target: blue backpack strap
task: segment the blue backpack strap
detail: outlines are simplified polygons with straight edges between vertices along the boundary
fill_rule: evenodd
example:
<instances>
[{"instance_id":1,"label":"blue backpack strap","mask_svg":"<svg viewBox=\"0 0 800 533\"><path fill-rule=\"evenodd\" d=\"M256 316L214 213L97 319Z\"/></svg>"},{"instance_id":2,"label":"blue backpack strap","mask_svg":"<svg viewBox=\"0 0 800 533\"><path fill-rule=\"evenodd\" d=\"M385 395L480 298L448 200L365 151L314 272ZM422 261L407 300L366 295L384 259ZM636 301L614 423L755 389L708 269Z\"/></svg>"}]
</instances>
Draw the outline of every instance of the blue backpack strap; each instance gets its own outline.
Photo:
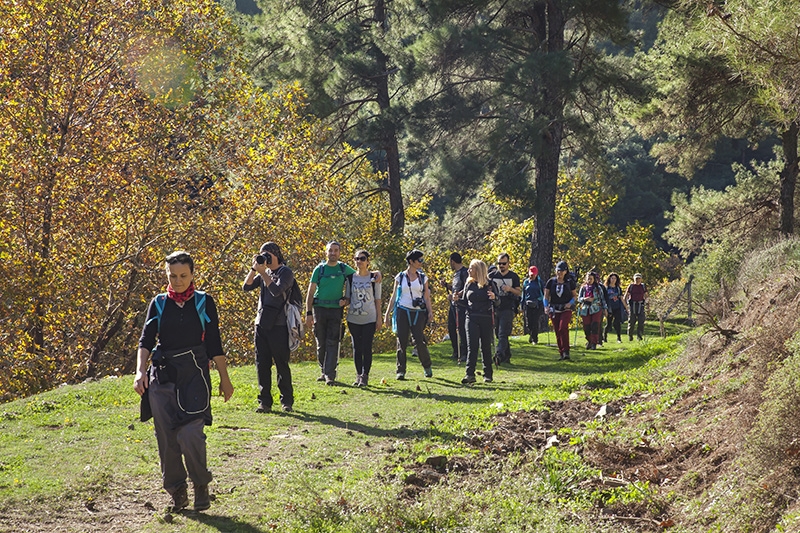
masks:
<instances>
[{"instance_id":1,"label":"blue backpack strap","mask_svg":"<svg viewBox=\"0 0 800 533\"><path fill-rule=\"evenodd\" d=\"M206 328L206 324L210 322L210 318L206 311L206 292L197 290L195 290L194 297L195 301L195 305L201 324L203 332L202 335L202 340L204 341L205 334Z\"/></svg>"},{"instance_id":2,"label":"blue backpack strap","mask_svg":"<svg viewBox=\"0 0 800 533\"><path fill-rule=\"evenodd\" d=\"M158 325L158 329L160 332L160 323L161 317L163 313L164 308L167 297L167 293L163 293L156 295L154 301L157 313L157 314L146 322L145 326L149 325L153 320L157 321Z\"/></svg>"}]
</instances>

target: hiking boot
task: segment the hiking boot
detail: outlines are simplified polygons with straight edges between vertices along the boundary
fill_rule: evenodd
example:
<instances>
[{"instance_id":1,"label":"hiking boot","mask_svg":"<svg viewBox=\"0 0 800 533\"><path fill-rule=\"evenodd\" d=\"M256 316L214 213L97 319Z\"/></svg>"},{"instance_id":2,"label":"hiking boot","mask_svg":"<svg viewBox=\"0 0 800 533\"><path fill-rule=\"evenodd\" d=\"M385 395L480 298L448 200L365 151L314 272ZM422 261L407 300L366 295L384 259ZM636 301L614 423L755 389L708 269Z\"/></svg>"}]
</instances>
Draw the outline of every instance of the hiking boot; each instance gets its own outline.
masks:
<instances>
[{"instance_id":1,"label":"hiking boot","mask_svg":"<svg viewBox=\"0 0 800 533\"><path fill-rule=\"evenodd\" d=\"M632 335L629 335L629 341L632 342L633 342L634 339Z\"/></svg>"},{"instance_id":2,"label":"hiking boot","mask_svg":"<svg viewBox=\"0 0 800 533\"><path fill-rule=\"evenodd\" d=\"M424 374L426 378L431 378L433 375L431 366L426 368L424 368Z\"/></svg>"},{"instance_id":3,"label":"hiking boot","mask_svg":"<svg viewBox=\"0 0 800 533\"><path fill-rule=\"evenodd\" d=\"M288 404L283 404L281 407L283 412L292 412L293 410L293 406Z\"/></svg>"},{"instance_id":4,"label":"hiking boot","mask_svg":"<svg viewBox=\"0 0 800 533\"><path fill-rule=\"evenodd\" d=\"M368 385L368 374L362 374L361 377L361 387L367 387Z\"/></svg>"},{"instance_id":5,"label":"hiking boot","mask_svg":"<svg viewBox=\"0 0 800 533\"><path fill-rule=\"evenodd\" d=\"M268 406L261 403L259 403L259 404L255 411L257 413L269 413L271 410L271 406Z\"/></svg>"},{"instance_id":6,"label":"hiking boot","mask_svg":"<svg viewBox=\"0 0 800 533\"><path fill-rule=\"evenodd\" d=\"M334 378L326 375L325 378L325 383L327 386L331 386L335 385L335 381Z\"/></svg>"},{"instance_id":7,"label":"hiking boot","mask_svg":"<svg viewBox=\"0 0 800 533\"><path fill-rule=\"evenodd\" d=\"M211 503L209 494L208 485L195 485L194 489L195 493L194 504L194 510L199 511L205 510L209 508Z\"/></svg>"},{"instance_id":8,"label":"hiking boot","mask_svg":"<svg viewBox=\"0 0 800 533\"><path fill-rule=\"evenodd\" d=\"M356 379L351 386L358 387L362 386L362 377L361 375L357 375Z\"/></svg>"},{"instance_id":9,"label":"hiking boot","mask_svg":"<svg viewBox=\"0 0 800 533\"><path fill-rule=\"evenodd\" d=\"M471 384L476 383L476 379L475 376L466 375L461 381L462 384Z\"/></svg>"},{"instance_id":10,"label":"hiking boot","mask_svg":"<svg viewBox=\"0 0 800 533\"><path fill-rule=\"evenodd\" d=\"M569 352L565 352L562 358L564 360L568 360L570 359L570 355Z\"/></svg>"},{"instance_id":11,"label":"hiking boot","mask_svg":"<svg viewBox=\"0 0 800 533\"><path fill-rule=\"evenodd\" d=\"M396 375L396 379L401 381L404 380L405 380L405 375L404 373L398 372Z\"/></svg>"},{"instance_id":12,"label":"hiking boot","mask_svg":"<svg viewBox=\"0 0 800 533\"><path fill-rule=\"evenodd\" d=\"M323 375L321 375L317 378L316 379L317 382L322 382L326 381L326 377L323 373Z\"/></svg>"},{"instance_id":13,"label":"hiking boot","mask_svg":"<svg viewBox=\"0 0 800 533\"><path fill-rule=\"evenodd\" d=\"M483 381L485 382L483 383L491 383L493 382L493 378L491 377L484 377Z\"/></svg>"},{"instance_id":14,"label":"hiking boot","mask_svg":"<svg viewBox=\"0 0 800 533\"><path fill-rule=\"evenodd\" d=\"M179 512L184 508L188 507L189 503L188 497L187 486L185 485L176 490L172 495L172 503L171 512Z\"/></svg>"}]
</instances>

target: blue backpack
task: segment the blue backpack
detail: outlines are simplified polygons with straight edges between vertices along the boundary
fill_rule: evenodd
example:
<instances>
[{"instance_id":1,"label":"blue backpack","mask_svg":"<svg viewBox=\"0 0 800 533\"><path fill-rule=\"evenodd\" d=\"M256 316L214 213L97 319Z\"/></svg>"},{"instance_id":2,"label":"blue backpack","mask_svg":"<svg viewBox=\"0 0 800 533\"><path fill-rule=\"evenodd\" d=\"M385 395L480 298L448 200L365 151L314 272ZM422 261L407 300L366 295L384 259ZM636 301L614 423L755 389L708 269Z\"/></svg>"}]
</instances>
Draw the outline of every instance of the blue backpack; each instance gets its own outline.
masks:
<instances>
[{"instance_id":1,"label":"blue backpack","mask_svg":"<svg viewBox=\"0 0 800 533\"><path fill-rule=\"evenodd\" d=\"M197 290L194 291L194 298L195 306L200 320L203 332L202 337L203 342L205 336L206 324L210 322L210 318L206 312L206 292ZM155 304L157 312L156 316L147 321L146 325L155 320L158 322L158 327L160 332L160 323L168 293L160 293L155 298Z\"/></svg>"}]
</instances>

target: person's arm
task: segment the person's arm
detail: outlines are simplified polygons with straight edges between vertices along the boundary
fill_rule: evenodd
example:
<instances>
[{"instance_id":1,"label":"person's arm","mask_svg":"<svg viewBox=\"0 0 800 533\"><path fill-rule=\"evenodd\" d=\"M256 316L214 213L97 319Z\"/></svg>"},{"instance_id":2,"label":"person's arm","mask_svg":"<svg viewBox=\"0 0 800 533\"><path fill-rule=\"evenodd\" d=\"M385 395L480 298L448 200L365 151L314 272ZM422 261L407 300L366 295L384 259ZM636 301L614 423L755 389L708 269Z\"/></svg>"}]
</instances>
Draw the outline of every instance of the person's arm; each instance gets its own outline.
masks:
<instances>
[{"instance_id":1,"label":"person's arm","mask_svg":"<svg viewBox=\"0 0 800 533\"><path fill-rule=\"evenodd\" d=\"M381 329L383 325L382 306L382 288L381 284L376 281L373 281L374 293L374 298L376 310L376 331Z\"/></svg>"},{"instance_id":2,"label":"person's arm","mask_svg":"<svg viewBox=\"0 0 800 533\"><path fill-rule=\"evenodd\" d=\"M427 312L427 323L429 324L433 322L433 314L429 284L427 276L424 285L423 299L425 300Z\"/></svg>"},{"instance_id":3,"label":"person's arm","mask_svg":"<svg viewBox=\"0 0 800 533\"><path fill-rule=\"evenodd\" d=\"M512 285L506 289L506 292L510 293L518 297L522 295L522 289L520 283L519 277L515 274L512 278Z\"/></svg>"},{"instance_id":4,"label":"person's arm","mask_svg":"<svg viewBox=\"0 0 800 533\"><path fill-rule=\"evenodd\" d=\"M384 315L384 322L387 323L389 322L391 313L392 313L395 302L398 281L395 279L393 286L392 294L389 301L387 308Z\"/></svg>"},{"instance_id":5,"label":"person's arm","mask_svg":"<svg viewBox=\"0 0 800 533\"><path fill-rule=\"evenodd\" d=\"M231 398L234 392L234 389L227 372L227 358L223 355L219 355L212 358L219 374L220 378L220 397L221 395L226 403Z\"/></svg>"},{"instance_id":6,"label":"person's arm","mask_svg":"<svg viewBox=\"0 0 800 533\"><path fill-rule=\"evenodd\" d=\"M550 299L549 297L550 293L549 288L545 287L543 293L543 309L546 314L549 314L550 310Z\"/></svg>"},{"instance_id":7,"label":"person's arm","mask_svg":"<svg viewBox=\"0 0 800 533\"><path fill-rule=\"evenodd\" d=\"M576 289L572 289L571 292L572 299L566 304L565 305L565 309L575 308L574 307L574 306L576 299L577 293Z\"/></svg>"},{"instance_id":8,"label":"person's arm","mask_svg":"<svg viewBox=\"0 0 800 533\"><path fill-rule=\"evenodd\" d=\"M308 287L306 301L306 312L305 323L306 329L310 329L313 324L313 305L314 295L317 289L317 284L311 281Z\"/></svg>"},{"instance_id":9,"label":"person's arm","mask_svg":"<svg viewBox=\"0 0 800 533\"><path fill-rule=\"evenodd\" d=\"M137 354L137 368L134 383L134 390L141 396L149 386L147 371L147 364L150 357L150 350L140 347Z\"/></svg>"},{"instance_id":10,"label":"person's arm","mask_svg":"<svg viewBox=\"0 0 800 533\"><path fill-rule=\"evenodd\" d=\"M260 287L265 277L266 266L265 264L257 262L254 256L252 263L251 268L246 277L243 284L243 291L250 291Z\"/></svg>"}]
</instances>

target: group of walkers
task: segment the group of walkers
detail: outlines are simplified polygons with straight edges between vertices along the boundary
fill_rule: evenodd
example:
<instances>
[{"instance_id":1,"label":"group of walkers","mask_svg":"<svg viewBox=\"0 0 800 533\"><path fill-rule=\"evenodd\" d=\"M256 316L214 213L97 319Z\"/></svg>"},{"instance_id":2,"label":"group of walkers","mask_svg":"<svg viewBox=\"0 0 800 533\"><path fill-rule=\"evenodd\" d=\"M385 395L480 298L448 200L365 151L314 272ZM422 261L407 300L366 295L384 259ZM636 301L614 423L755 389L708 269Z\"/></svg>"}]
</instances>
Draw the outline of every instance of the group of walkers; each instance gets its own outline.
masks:
<instances>
[{"instance_id":1,"label":"group of walkers","mask_svg":"<svg viewBox=\"0 0 800 533\"><path fill-rule=\"evenodd\" d=\"M194 288L194 261L186 251L170 254L165 261L168 289L151 300L139 343L134 390L142 396L141 420L154 419L164 489L172 496L174 511L189 506L187 477L193 481L195 510L210 507L204 426L211 424L209 367L212 360L220 375L220 393L227 402L235 392L227 373L216 305L212 296ZM628 335L642 337L647 293L640 274L634 275L634 282L622 293L619 275L612 272L603 284L597 271L589 272L579 289L564 260L556 264L556 275L543 284L536 266L531 266L524 282L511 270L509 254L501 254L493 266L475 258L465 268L461 254L451 255L452 283L442 283L448 290L450 303L448 325L454 361L465 365L463 384L475 384L478 353L482 356L483 382L493 382L493 367L511 363L510 342L514 318L522 306L525 329L531 343L537 343L542 315L548 316L552 323L561 359L569 359L569 332L573 309L581 316L588 349L595 349L614 330L621 343L621 324L629 314ZM424 253L415 249L406 254L406 268L395 276L387 309L382 313L381 272L370 269L370 253L360 248L353 256L355 268L340 261L341 245L333 240L326 245L326 259L314 269L307 288L305 326L313 329L320 375L318 381L335 385L345 317L351 337L356 376L353 386L366 387L369 383L374 333L390 321L397 338L396 379L404 381L407 371L407 351L411 342L427 378L434 376L424 329L433 319L430 282L424 271ZM294 395L289 359L293 316L289 304L294 293L301 293L278 244L267 241L255 256L242 286L244 291L260 290L254 329L255 356L258 384L258 414L272 411L271 370L275 365L281 410L293 411ZM607 317L606 331L602 331L602 317Z\"/></svg>"}]
</instances>

